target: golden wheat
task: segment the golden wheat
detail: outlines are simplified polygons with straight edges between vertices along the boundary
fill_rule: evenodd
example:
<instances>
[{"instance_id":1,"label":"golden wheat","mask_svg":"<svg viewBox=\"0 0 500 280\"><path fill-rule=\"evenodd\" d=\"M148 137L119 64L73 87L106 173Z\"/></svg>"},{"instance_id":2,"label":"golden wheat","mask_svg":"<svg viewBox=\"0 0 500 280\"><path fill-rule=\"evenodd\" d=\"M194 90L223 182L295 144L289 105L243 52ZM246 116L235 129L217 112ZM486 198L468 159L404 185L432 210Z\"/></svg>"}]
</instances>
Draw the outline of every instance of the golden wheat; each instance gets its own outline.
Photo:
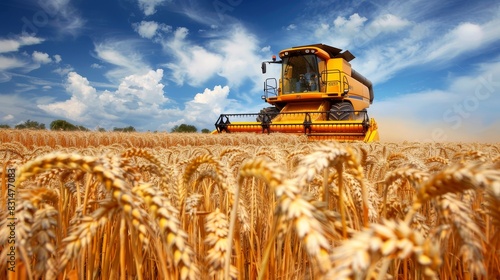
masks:
<instances>
[{"instance_id":1,"label":"golden wheat","mask_svg":"<svg viewBox=\"0 0 500 280\"><path fill-rule=\"evenodd\" d=\"M9 272L10 279L342 279L494 279L500 278L500 149L499 144L451 143L364 143L308 142L307 138L280 134L263 135L245 134L202 135L198 134L64 132L0 130L0 174L2 207L7 206L9 170L16 170L15 218L16 272ZM10 249L9 213L2 211L0 215L0 270L8 271L7 253Z\"/></svg>"}]
</instances>

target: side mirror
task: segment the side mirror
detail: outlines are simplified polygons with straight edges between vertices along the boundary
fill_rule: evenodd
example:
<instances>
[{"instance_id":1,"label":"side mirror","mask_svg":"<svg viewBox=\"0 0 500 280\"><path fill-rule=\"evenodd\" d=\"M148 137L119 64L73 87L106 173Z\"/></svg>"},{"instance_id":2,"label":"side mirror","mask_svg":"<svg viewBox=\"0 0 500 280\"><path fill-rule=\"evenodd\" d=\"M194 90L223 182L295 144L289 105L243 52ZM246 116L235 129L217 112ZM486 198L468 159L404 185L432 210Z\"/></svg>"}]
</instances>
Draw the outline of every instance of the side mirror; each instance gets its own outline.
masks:
<instances>
[{"instance_id":1,"label":"side mirror","mask_svg":"<svg viewBox=\"0 0 500 280\"><path fill-rule=\"evenodd\" d=\"M265 74L266 72L266 62L262 62L261 69L262 67L262 73Z\"/></svg>"}]
</instances>

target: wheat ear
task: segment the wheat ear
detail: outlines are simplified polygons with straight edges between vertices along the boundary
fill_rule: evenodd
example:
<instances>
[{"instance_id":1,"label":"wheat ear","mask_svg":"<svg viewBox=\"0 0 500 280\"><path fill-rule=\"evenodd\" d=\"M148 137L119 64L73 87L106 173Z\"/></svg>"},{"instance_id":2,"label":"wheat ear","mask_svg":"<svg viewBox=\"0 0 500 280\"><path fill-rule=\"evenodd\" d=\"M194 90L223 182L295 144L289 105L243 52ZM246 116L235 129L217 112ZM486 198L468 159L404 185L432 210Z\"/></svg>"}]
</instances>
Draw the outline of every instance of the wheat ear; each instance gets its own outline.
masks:
<instances>
[{"instance_id":1,"label":"wheat ear","mask_svg":"<svg viewBox=\"0 0 500 280\"><path fill-rule=\"evenodd\" d=\"M382 224L373 224L354 235L351 239L343 241L342 245L334 248L331 258L333 263L333 267L326 275L326 279L373 279L376 275L370 274L376 271L375 267L377 260L382 259L386 261L394 259L398 259L402 260L413 257L418 265L423 268L423 277L426 279L438 279L437 274L437 270L441 264L441 258L439 254L439 247L424 239L418 232L411 229L405 222L391 221L384 220ZM383 275L378 275L379 279L384 279ZM381 270L380 273L386 273L386 270Z\"/></svg>"},{"instance_id":2,"label":"wheat ear","mask_svg":"<svg viewBox=\"0 0 500 280\"><path fill-rule=\"evenodd\" d=\"M473 188L484 190L489 189L500 189L500 171L497 166L475 161L476 162L459 163L448 167L425 182L418 188L411 211L410 210L405 219L408 223L412 218L413 214L426 202L432 198L449 193L458 193Z\"/></svg>"},{"instance_id":3,"label":"wheat ear","mask_svg":"<svg viewBox=\"0 0 500 280\"><path fill-rule=\"evenodd\" d=\"M141 216L141 212L131 193L129 188L116 164L120 162L118 158L113 157L114 159L110 162L103 158L101 159L88 156L83 156L76 154L69 154L55 153L39 157L26 163L17 170L17 186L30 177L45 171L56 168L78 169L90 173L94 175L103 182L107 190L110 191L113 197L118 203L120 207L125 213L139 233L139 238L145 247L148 243L148 228L143 216Z\"/></svg>"},{"instance_id":4,"label":"wheat ear","mask_svg":"<svg viewBox=\"0 0 500 280\"><path fill-rule=\"evenodd\" d=\"M229 243L228 241L229 223L226 216L218 208L206 217L205 227L207 234L205 241L210 247L206 258L210 266L209 271L210 277L215 277L215 279L229 279L224 277L224 270L226 266L225 262L228 260L227 255L231 255L231 251L228 247ZM237 271L236 266L230 265L229 274L230 279L237 279Z\"/></svg>"},{"instance_id":5,"label":"wheat ear","mask_svg":"<svg viewBox=\"0 0 500 280\"><path fill-rule=\"evenodd\" d=\"M187 241L188 235L182 228L179 219L178 220L179 213L178 209L173 206L165 196L162 191L150 184L141 184L133 189L133 192L136 193L143 198L153 218L158 221L160 232L166 239L167 248L172 249L173 262L175 266L179 268L180 272L180 279L188 279L193 280L199 278L199 271L194 261L194 253ZM166 267L163 267L165 275L167 272Z\"/></svg>"}]
</instances>

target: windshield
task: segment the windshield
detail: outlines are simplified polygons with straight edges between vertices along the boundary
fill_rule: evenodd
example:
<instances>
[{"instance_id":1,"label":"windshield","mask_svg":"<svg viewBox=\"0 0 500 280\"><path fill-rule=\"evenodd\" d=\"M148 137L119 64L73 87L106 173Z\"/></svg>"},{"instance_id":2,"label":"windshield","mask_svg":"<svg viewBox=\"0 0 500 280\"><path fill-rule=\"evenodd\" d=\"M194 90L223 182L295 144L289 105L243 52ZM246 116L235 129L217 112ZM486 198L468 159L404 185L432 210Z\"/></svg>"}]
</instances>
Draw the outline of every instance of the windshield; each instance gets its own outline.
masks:
<instances>
[{"instance_id":1,"label":"windshield","mask_svg":"<svg viewBox=\"0 0 500 280\"><path fill-rule=\"evenodd\" d=\"M282 68L283 78L283 93L285 94L305 92L314 91L318 91L319 77L317 58L314 54L293 56L283 58Z\"/></svg>"}]
</instances>

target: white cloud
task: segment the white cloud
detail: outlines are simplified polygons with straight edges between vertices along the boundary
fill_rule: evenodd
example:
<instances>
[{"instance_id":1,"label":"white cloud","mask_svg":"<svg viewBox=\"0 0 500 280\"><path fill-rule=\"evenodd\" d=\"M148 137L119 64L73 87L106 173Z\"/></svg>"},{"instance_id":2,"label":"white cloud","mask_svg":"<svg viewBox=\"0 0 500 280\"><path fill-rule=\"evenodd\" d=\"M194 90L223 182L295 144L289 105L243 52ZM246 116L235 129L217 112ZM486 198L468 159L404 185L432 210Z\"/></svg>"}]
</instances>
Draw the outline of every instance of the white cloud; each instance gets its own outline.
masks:
<instances>
[{"instance_id":1,"label":"white cloud","mask_svg":"<svg viewBox=\"0 0 500 280\"><path fill-rule=\"evenodd\" d=\"M134 24L134 28L136 32L138 32L141 37L150 39L154 37L156 34L158 27L158 23L157 23L153 21L143 21L139 24Z\"/></svg>"},{"instance_id":2,"label":"white cloud","mask_svg":"<svg viewBox=\"0 0 500 280\"><path fill-rule=\"evenodd\" d=\"M269 46L266 46L262 48L261 49L260 51L264 53L270 53L271 49L271 46L267 45Z\"/></svg>"},{"instance_id":3,"label":"white cloud","mask_svg":"<svg viewBox=\"0 0 500 280\"><path fill-rule=\"evenodd\" d=\"M413 25L410 21L399 16L392 14L388 13L382 15L375 18L371 21L359 32L352 35L353 39L351 43L355 45L362 45L374 40L378 40L380 38L387 38L381 36L388 35L395 35L390 33L395 33L404 30Z\"/></svg>"},{"instance_id":4,"label":"white cloud","mask_svg":"<svg viewBox=\"0 0 500 280\"><path fill-rule=\"evenodd\" d=\"M312 27L314 31L313 36L323 42L339 48L345 48L351 45L351 41L358 36L362 35L362 28L367 20L367 18L358 14L359 13L354 13L347 18L342 16L338 16L331 22L308 23L315 27Z\"/></svg>"},{"instance_id":5,"label":"white cloud","mask_svg":"<svg viewBox=\"0 0 500 280\"><path fill-rule=\"evenodd\" d=\"M17 52L21 47L26 46L38 44L43 43L44 39L33 36L28 35L24 35L11 39L0 39L0 53Z\"/></svg>"},{"instance_id":6,"label":"white cloud","mask_svg":"<svg viewBox=\"0 0 500 280\"><path fill-rule=\"evenodd\" d=\"M8 39L4 39L0 40L0 53L4 53L8 52L17 51L20 47L21 45L19 41Z\"/></svg>"},{"instance_id":7,"label":"white cloud","mask_svg":"<svg viewBox=\"0 0 500 280\"><path fill-rule=\"evenodd\" d=\"M138 3L140 8L144 13L147 17L156 13L156 7L161 5L167 2L170 2L170 0L138 0Z\"/></svg>"},{"instance_id":8,"label":"white cloud","mask_svg":"<svg viewBox=\"0 0 500 280\"><path fill-rule=\"evenodd\" d=\"M352 49L356 47L360 47L372 41L377 39L384 34L393 33L406 29L412 25L410 21L400 16L390 13L386 13L376 16L371 19L357 13L353 13L348 18L343 16L337 16L332 22L328 22L328 16L326 20L311 22L306 22L305 25L314 30L313 34L316 39L327 44L343 49L347 48Z\"/></svg>"},{"instance_id":9,"label":"white cloud","mask_svg":"<svg viewBox=\"0 0 500 280\"><path fill-rule=\"evenodd\" d=\"M53 116L65 118L88 127L93 127L97 126L110 128L114 126L132 125L141 130L169 130L175 125L183 123L193 124L199 128L212 128L219 115L229 109L240 110L241 106L228 97L230 91L228 86L215 86L211 89L207 88L202 92L195 95L193 99L184 103L184 108L165 108L169 101L164 92L164 86L161 82L163 75L163 70L159 69L155 71L151 70L143 75L132 75L124 78L116 90L112 91L97 91L85 77L73 72L67 75L66 92L71 96L67 100L55 102L48 100L43 104L37 105L40 109Z\"/></svg>"},{"instance_id":10,"label":"white cloud","mask_svg":"<svg viewBox=\"0 0 500 280\"><path fill-rule=\"evenodd\" d=\"M360 30L367 18L365 17L360 16L358 13L354 13L347 19L344 17L339 16L333 21L335 29L346 33L350 33L355 32Z\"/></svg>"},{"instance_id":11,"label":"white cloud","mask_svg":"<svg viewBox=\"0 0 500 280\"><path fill-rule=\"evenodd\" d=\"M95 45L95 51L98 59L115 66L115 67L106 73L107 78L116 82L122 78L129 75L146 73L152 67L149 67L143 58L137 41L133 40L122 40L116 41L110 40Z\"/></svg>"},{"instance_id":12,"label":"white cloud","mask_svg":"<svg viewBox=\"0 0 500 280\"><path fill-rule=\"evenodd\" d=\"M158 32L170 32L172 29L172 27L165 24L154 22L156 21L142 21L139 23L135 23L132 25L134 29L141 37L149 39L153 39L155 37L160 33Z\"/></svg>"},{"instance_id":13,"label":"white cloud","mask_svg":"<svg viewBox=\"0 0 500 280\"><path fill-rule=\"evenodd\" d=\"M380 30L380 32L392 32L400 30L410 25L409 21L400 17L396 15L390 14L385 14L375 19L371 24L372 25Z\"/></svg>"},{"instance_id":14,"label":"white cloud","mask_svg":"<svg viewBox=\"0 0 500 280\"><path fill-rule=\"evenodd\" d=\"M265 59L261 55L257 39L242 28L235 27L231 33L231 36L215 43L215 47L219 50L224 59L218 74L226 79L231 87L239 87L248 78L258 81L259 89L262 83L261 68L260 70L261 62Z\"/></svg>"},{"instance_id":15,"label":"white cloud","mask_svg":"<svg viewBox=\"0 0 500 280\"><path fill-rule=\"evenodd\" d=\"M167 52L174 56L174 61L164 65L172 71L172 80L182 86L186 81L189 85L196 86L201 85L216 75L225 78L231 88L236 88L249 79L254 85L254 90L261 89L263 79L260 68L261 62L270 58L270 48L260 47L255 36L240 26L234 26L219 37L207 41L204 46L195 44L187 39L189 32L187 28L179 28L175 30L173 38L164 42L164 46Z\"/></svg>"},{"instance_id":16,"label":"white cloud","mask_svg":"<svg viewBox=\"0 0 500 280\"><path fill-rule=\"evenodd\" d=\"M103 66L97 63L93 63L92 65L91 63L91 68L98 69L104 68L103 67Z\"/></svg>"},{"instance_id":17,"label":"white cloud","mask_svg":"<svg viewBox=\"0 0 500 280\"><path fill-rule=\"evenodd\" d=\"M164 97L164 93L163 91L164 85L160 82L163 76L163 69L159 69L155 71L149 71L144 75L132 75L125 78L119 86L117 92L117 96L128 98L138 98L142 104L162 104L168 100Z\"/></svg>"},{"instance_id":18,"label":"white cloud","mask_svg":"<svg viewBox=\"0 0 500 280\"><path fill-rule=\"evenodd\" d=\"M0 83L7 82L11 80L12 79L12 75L8 73L2 72L0 72ZM0 59L1 61L1 57Z\"/></svg>"},{"instance_id":19,"label":"white cloud","mask_svg":"<svg viewBox=\"0 0 500 280\"><path fill-rule=\"evenodd\" d=\"M19 68L27 65L27 63L22 61L22 60L12 57L0 56L0 71L3 71L16 68Z\"/></svg>"},{"instance_id":20,"label":"white cloud","mask_svg":"<svg viewBox=\"0 0 500 280\"><path fill-rule=\"evenodd\" d=\"M60 116L81 123L85 123L89 126L94 126L99 124L103 121L108 121L119 120L136 122L140 120L144 123L149 122L151 118L157 116L160 111L160 106L169 100L164 95L163 89L164 85L160 83L163 76L163 70L159 69L155 71L150 70L145 75L132 75L123 79L116 91L112 92L108 91L98 92L90 83L86 78L74 72L69 73L67 78L66 91L72 96L68 100L39 105L38 107L51 115Z\"/></svg>"},{"instance_id":21,"label":"white cloud","mask_svg":"<svg viewBox=\"0 0 500 280\"><path fill-rule=\"evenodd\" d=\"M181 27L174 31L174 36L170 41L165 42L165 46L170 49L175 58L174 62L168 63L165 66L172 70L173 74L171 80L179 85L183 85L186 80L190 86L198 86L205 82L214 76L220 67L223 60L219 54L213 53L202 47L194 44L186 40L188 33L188 29Z\"/></svg>"},{"instance_id":22,"label":"white cloud","mask_svg":"<svg viewBox=\"0 0 500 280\"><path fill-rule=\"evenodd\" d=\"M484 36L482 27L480 25L471 23L462 23L447 33L441 38L431 45L431 51L426 56L426 60L441 60L455 57L460 54L477 48L482 44Z\"/></svg>"},{"instance_id":23,"label":"white cloud","mask_svg":"<svg viewBox=\"0 0 500 280\"><path fill-rule=\"evenodd\" d=\"M32 55L33 60L37 63L43 64L47 64L51 62L52 62L52 60L48 54L46 53L35 51L34 51Z\"/></svg>"},{"instance_id":24,"label":"white cloud","mask_svg":"<svg viewBox=\"0 0 500 280\"><path fill-rule=\"evenodd\" d=\"M213 90L206 88L203 93L199 93L195 95L194 99L185 104L185 110L186 114L185 119L188 123L202 124L205 126L213 125L221 113L224 113L224 111L234 100L228 99L229 91L228 85L223 87L219 85L213 88Z\"/></svg>"},{"instance_id":25,"label":"white cloud","mask_svg":"<svg viewBox=\"0 0 500 280\"><path fill-rule=\"evenodd\" d=\"M45 1L38 1L38 3L44 10L47 13L51 20L51 25L56 27L58 32L64 35L68 34L72 36L77 36L80 32L85 26L86 20L82 18L79 12L72 4L70 0L49 0Z\"/></svg>"},{"instance_id":26,"label":"white cloud","mask_svg":"<svg viewBox=\"0 0 500 280\"><path fill-rule=\"evenodd\" d=\"M303 18L301 28L307 31L300 37L301 41L308 40L313 36L314 41L321 42L340 48L351 50L357 58L352 62L353 66L376 84L388 81L399 72L410 67L427 64L439 67L457 60L461 60L480 55L482 50L486 50L495 46L500 39L500 20L498 7L487 7L481 5L465 11L463 7L458 7L450 10L449 3L423 0L402 2L398 1L389 1L382 4L371 2L363 2L370 8L358 13L345 14L346 10L342 9L328 15L322 14L313 20ZM443 11L449 12L439 17L430 16L427 10L436 12ZM298 34L294 33L290 40L297 41Z\"/></svg>"},{"instance_id":27,"label":"white cloud","mask_svg":"<svg viewBox=\"0 0 500 280\"><path fill-rule=\"evenodd\" d=\"M57 54L53 56L54 58L54 60L56 63L60 63L62 60L61 56Z\"/></svg>"},{"instance_id":28,"label":"white cloud","mask_svg":"<svg viewBox=\"0 0 500 280\"><path fill-rule=\"evenodd\" d=\"M61 76L64 76L73 71L74 71L74 68L70 66L66 65L68 66L56 68L53 72Z\"/></svg>"},{"instance_id":29,"label":"white cloud","mask_svg":"<svg viewBox=\"0 0 500 280\"><path fill-rule=\"evenodd\" d=\"M396 37L386 42L384 41L370 44L364 51L357 55L358 58L353 63L359 71L375 83L379 83L384 82L392 78L395 74L404 69L414 66L427 64L431 64L435 67L454 60L469 56L475 56L483 49L491 45L500 40L500 30L492 27L496 24L500 24L500 19L494 19L483 24L462 23L458 24L447 32L442 33L439 27L432 23L422 23L414 26L400 37Z\"/></svg>"},{"instance_id":30,"label":"white cloud","mask_svg":"<svg viewBox=\"0 0 500 280\"><path fill-rule=\"evenodd\" d=\"M14 119L14 116L12 114L8 114L2 117L3 122L4 121L9 121Z\"/></svg>"}]
</instances>

